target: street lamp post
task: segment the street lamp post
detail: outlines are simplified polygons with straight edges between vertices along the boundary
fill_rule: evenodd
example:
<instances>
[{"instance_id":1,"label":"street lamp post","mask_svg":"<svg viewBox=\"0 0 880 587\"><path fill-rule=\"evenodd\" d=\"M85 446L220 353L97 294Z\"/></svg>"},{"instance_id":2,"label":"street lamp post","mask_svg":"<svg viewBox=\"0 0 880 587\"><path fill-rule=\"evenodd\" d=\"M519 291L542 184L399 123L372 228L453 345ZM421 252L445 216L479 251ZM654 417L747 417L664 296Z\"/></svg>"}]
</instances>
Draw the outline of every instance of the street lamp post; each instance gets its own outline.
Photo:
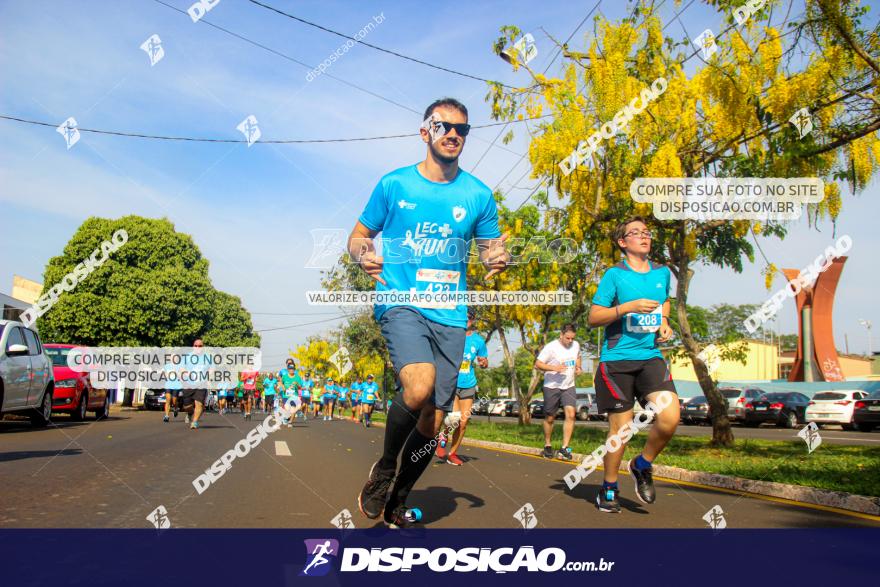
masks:
<instances>
[{"instance_id":1,"label":"street lamp post","mask_svg":"<svg viewBox=\"0 0 880 587\"><path fill-rule=\"evenodd\" d=\"M872 330L872 325L871 321L863 319L859 319L859 323L867 329L868 337L868 356L869 358L873 357L872 339L872 335L871 328Z\"/></svg>"}]
</instances>

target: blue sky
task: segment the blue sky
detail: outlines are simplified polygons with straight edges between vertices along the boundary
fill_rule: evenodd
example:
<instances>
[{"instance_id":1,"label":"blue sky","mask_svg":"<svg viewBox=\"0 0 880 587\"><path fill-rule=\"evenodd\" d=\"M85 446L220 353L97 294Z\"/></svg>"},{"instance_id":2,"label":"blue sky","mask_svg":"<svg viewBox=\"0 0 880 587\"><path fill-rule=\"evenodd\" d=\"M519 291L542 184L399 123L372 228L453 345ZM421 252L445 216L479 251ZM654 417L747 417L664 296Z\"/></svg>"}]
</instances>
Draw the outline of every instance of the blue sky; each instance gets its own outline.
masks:
<instances>
[{"instance_id":1,"label":"blue sky","mask_svg":"<svg viewBox=\"0 0 880 587\"><path fill-rule=\"evenodd\" d=\"M336 309L308 307L304 291L318 288L319 271L304 268L312 252L311 228L350 228L380 176L424 157L424 147L418 138L313 145L219 144L158 141L87 134L69 151L55 129L0 120L0 207L4 228L0 233L0 290L9 292L13 273L40 281L48 259L57 254L87 216L117 217L129 214L168 218L192 236L208 260L214 286L241 297L258 330L328 320L321 323L262 333L266 360L279 362L289 348L335 324ZM239 139L236 127L248 114L257 117L264 139L359 137L417 132L425 106L437 97L451 95L468 105L472 125L490 121L484 83L429 68L357 45L333 64L327 72L405 106L394 105L325 76L306 82L307 69L154 2L62 1L40 4L11 0L0 2L0 113L59 124L72 115L82 127L157 134ZM547 34L564 40L595 3L496 1L466 3L358 2L295 2L271 0L273 6L352 35L381 14L385 19L364 40L433 63L514 85L526 83L526 72L514 72L490 50L501 25L514 24L534 34L540 54L532 64L543 71L555 49ZM836 232L851 235L854 244L838 292L834 318L839 348L848 334L850 352L865 352L868 338L859 317L880 325L875 296L877 184L856 197L847 194ZM203 18L313 66L328 57L344 40L259 8L243 0L222 0ZM692 287L691 303L761 303L768 297L757 261L740 274L700 267ZM524 126L518 124L514 142L492 148L473 172L491 187L500 187L516 205L536 182L528 177L528 160L517 162L528 145ZM802 268L834 240L830 223L813 230L803 221L794 224L786 240L764 240L764 251L777 266ZM473 130L460 162L471 171L499 130ZM681 17L692 36L719 23L718 15L697 1ZM152 68L140 45L153 34L159 34L166 56ZM795 332L793 303L787 302L778 321L781 332ZM607 0L599 8L609 19L621 18L628 4ZM582 44L592 31L592 19L581 29L572 44ZM665 18L681 8L669 0L660 11ZM680 26L672 23L667 32L676 38L684 36ZM163 0L185 11L189 1Z\"/></svg>"}]
</instances>

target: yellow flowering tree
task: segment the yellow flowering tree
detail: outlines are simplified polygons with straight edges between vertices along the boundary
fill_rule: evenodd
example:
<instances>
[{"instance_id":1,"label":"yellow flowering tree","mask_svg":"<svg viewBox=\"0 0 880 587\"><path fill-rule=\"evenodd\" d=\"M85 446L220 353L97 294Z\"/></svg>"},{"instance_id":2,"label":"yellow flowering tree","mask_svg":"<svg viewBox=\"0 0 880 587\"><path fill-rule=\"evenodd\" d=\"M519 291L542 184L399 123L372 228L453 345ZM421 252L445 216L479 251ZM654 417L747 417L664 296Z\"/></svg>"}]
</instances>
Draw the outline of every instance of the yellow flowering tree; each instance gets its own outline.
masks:
<instances>
[{"instance_id":1,"label":"yellow flowering tree","mask_svg":"<svg viewBox=\"0 0 880 587\"><path fill-rule=\"evenodd\" d=\"M336 365L332 359L333 355L338 350L338 346L319 336L314 336L309 338L305 344L299 345L293 354L302 371L311 371L315 377L337 377L338 373Z\"/></svg>"},{"instance_id":2,"label":"yellow flowering tree","mask_svg":"<svg viewBox=\"0 0 880 587\"><path fill-rule=\"evenodd\" d=\"M469 289L477 290L567 292L571 293L571 303L566 305L519 304L478 307L475 329L488 339L497 332L504 357L505 367L509 377L508 387L512 397L520 402L519 422L527 425L530 421L529 404L544 375L533 367L528 382L520 381L516 366L516 354L511 347L508 332L518 333L521 344L534 360L545 344L557 336L562 323L580 321L586 310L586 289L594 284L595 266L581 250L580 243L571 237L559 237L542 218L539 207L547 207L546 192L539 192L535 197L537 205L524 205L516 209L507 208L502 195L496 194L501 232L509 235L506 245L512 256L512 262L505 272L493 279L491 283L484 283L485 269L477 260L468 264Z\"/></svg>"},{"instance_id":3,"label":"yellow flowering tree","mask_svg":"<svg viewBox=\"0 0 880 587\"><path fill-rule=\"evenodd\" d=\"M545 215L546 230L575 239L597 257L596 265L608 267L619 260L619 252L609 236L619 222L634 214L646 217L653 233L652 260L668 266L676 278L677 320L681 339L713 412L713 444L730 445L733 441L725 403L698 354L702 349L693 335L685 308L696 264L709 264L741 272L744 257L754 262L753 241L761 237L784 237L787 228L780 222L655 220L651 205L632 201L629 185L638 177L821 177L825 182L825 198L808 208L808 222L835 221L841 207L840 183L846 182L854 193L863 188L880 164L880 103L878 93L878 37L862 29L863 6L831 0L805 0L801 15L793 8L784 28L770 25L780 19L780 2L769 0L740 24L733 16L743 0L704 0L716 8L725 27L715 39L718 51L704 60L688 40L681 43L666 37L651 2L641 2L630 18L617 23L595 18L595 37L580 51L562 46L563 65L560 77L545 77L513 59L513 66L530 72L531 85L514 90L491 84L488 96L496 119L513 120L523 109L527 117L546 117L531 133L529 155L534 177L542 179L559 200ZM617 131L587 152L585 162L566 174L559 162L569 158L582 141L613 120ZM804 136L788 119L806 107L814 129ZM521 31L508 25L495 45L496 52L511 45ZM641 112L633 112L633 99L640 96ZM653 96L643 93L655 82Z\"/></svg>"}]
</instances>

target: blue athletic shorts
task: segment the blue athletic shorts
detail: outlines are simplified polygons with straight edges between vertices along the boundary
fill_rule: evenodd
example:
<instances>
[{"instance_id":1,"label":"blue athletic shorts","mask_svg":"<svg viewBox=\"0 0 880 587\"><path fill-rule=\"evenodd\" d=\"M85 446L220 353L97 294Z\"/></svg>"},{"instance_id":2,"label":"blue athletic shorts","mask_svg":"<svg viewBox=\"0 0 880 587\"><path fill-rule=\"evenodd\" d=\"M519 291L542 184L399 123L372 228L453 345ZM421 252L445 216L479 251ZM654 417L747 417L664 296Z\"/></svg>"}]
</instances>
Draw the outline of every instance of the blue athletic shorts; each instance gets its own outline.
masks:
<instances>
[{"instance_id":1,"label":"blue athletic shorts","mask_svg":"<svg viewBox=\"0 0 880 587\"><path fill-rule=\"evenodd\" d=\"M433 363L436 370L434 390L432 401L436 407L445 411L452 411L461 360L465 343L465 328L442 325L427 319L413 308L399 306L387 310L381 317L379 322L395 372L399 374L404 366L414 363Z\"/></svg>"}]
</instances>

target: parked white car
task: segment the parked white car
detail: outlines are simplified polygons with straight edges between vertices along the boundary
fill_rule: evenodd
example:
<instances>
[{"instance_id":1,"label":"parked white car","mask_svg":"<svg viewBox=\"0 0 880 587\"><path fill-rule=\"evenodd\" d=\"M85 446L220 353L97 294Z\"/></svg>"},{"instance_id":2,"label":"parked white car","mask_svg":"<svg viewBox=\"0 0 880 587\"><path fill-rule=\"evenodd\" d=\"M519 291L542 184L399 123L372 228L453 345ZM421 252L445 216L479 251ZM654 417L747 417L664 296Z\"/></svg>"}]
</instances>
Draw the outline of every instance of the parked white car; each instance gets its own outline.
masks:
<instances>
[{"instance_id":1,"label":"parked white car","mask_svg":"<svg viewBox=\"0 0 880 587\"><path fill-rule=\"evenodd\" d=\"M814 422L820 426L826 424L839 424L846 430L852 430L856 427L853 422L854 408L856 401L866 398L869 394L860 390L833 390L818 392L814 394L806 409L805 416L807 422Z\"/></svg>"},{"instance_id":2,"label":"parked white car","mask_svg":"<svg viewBox=\"0 0 880 587\"><path fill-rule=\"evenodd\" d=\"M505 415L507 411L507 407L517 402L516 400L506 399L498 399L490 402L487 413L490 415Z\"/></svg>"},{"instance_id":3,"label":"parked white car","mask_svg":"<svg viewBox=\"0 0 880 587\"><path fill-rule=\"evenodd\" d=\"M0 320L0 415L7 413L15 413L29 416L35 426L45 426L50 423L54 389L54 377L52 363L44 349L37 333L20 322L8 320Z\"/></svg>"}]
</instances>

